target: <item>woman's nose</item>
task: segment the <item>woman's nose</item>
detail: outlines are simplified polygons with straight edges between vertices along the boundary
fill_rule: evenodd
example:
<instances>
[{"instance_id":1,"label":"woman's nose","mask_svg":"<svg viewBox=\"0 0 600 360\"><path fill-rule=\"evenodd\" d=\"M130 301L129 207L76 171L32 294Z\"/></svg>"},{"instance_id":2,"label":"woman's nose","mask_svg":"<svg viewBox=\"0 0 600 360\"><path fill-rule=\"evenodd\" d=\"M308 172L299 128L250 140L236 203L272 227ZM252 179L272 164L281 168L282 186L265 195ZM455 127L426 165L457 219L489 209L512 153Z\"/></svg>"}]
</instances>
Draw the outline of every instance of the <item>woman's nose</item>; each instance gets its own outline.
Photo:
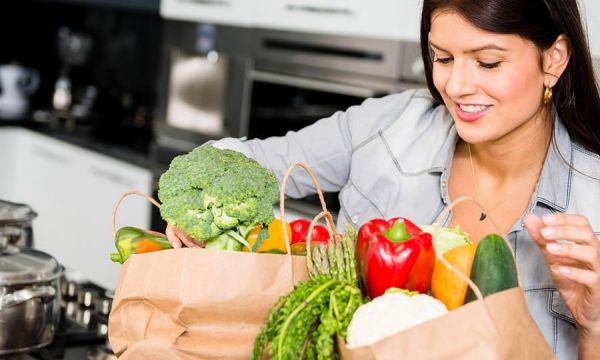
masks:
<instances>
[{"instance_id":1,"label":"woman's nose","mask_svg":"<svg viewBox=\"0 0 600 360\"><path fill-rule=\"evenodd\" d=\"M459 62L455 61L449 75L446 85L446 92L451 98L458 99L467 95L470 95L476 92L476 88L475 76L471 73L466 65Z\"/></svg>"}]
</instances>

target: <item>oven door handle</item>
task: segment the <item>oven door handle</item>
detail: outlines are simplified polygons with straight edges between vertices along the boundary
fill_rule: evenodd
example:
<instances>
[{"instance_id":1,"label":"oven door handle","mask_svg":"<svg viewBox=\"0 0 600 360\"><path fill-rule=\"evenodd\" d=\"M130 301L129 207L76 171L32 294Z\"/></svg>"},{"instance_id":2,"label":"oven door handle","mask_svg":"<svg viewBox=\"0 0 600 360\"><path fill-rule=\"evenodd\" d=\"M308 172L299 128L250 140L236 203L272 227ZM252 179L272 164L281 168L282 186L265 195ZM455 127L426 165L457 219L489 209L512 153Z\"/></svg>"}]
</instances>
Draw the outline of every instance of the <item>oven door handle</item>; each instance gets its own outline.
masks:
<instances>
[{"instance_id":1,"label":"oven door handle","mask_svg":"<svg viewBox=\"0 0 600 360\"><path fill-rule=\"evenodd\" d=\"M365 98L372 97L376 95L374 91L370 89L356 86L336 83L331 83L313 79L304 78L261 71L251 70L248 75L250 79L274 84L290 86L312 90L313 90Z\"/></svg>"}]
</instances>

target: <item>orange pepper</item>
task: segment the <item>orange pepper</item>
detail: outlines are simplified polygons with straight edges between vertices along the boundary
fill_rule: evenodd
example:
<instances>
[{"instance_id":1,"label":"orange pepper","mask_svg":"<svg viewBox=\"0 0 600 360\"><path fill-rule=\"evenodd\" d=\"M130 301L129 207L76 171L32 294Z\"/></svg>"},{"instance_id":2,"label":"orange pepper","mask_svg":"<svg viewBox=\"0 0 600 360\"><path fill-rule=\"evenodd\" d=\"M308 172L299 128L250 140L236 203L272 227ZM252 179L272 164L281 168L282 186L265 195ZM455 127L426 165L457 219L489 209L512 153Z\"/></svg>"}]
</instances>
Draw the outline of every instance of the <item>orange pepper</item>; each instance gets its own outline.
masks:
<instances>
[{"instance_id":1,"label":"orange pepper","mask_svg":"<svg viewBox=\"0 0 600 360\"><path fill-rule=\"evenodd\" d=\"M468 288L468 284L457 276L454 272L445 266L440 260L436 260L432 277L432 284L431 288L433 296L444 303L449 310L457 308L464 304L465 299ZM475 254L476 244L466 244L446 251L443 255L446 260L462 274L469 278Z\"/></svg>"},{"instance_id":2,"label":"orange pepper","mask_svg":"<svg viewBox=\"0 0 600 360\"><path fill-rule=\"evenodd\" d=\"M157 251L165 249L164 248L152 240L148 239L140 239L134 243L134 249L136 250L133 252L137 254L151 252Z\"/></svg>"},{"instance_id":3,"label":"orange pepper","mask_svg":"<svg viewBox=\"0 0 600 360\"><path fill-rule=\"evenodd\" d=\"M255 250L255 252L264 253L286 253L285 241L282 229L282 223L280 219L275 219L267 226L268 237L262 240L259 246ZM256 242L259 234L263 226L257 226L251 230L246 239L252 247ZM289 223L285 223L285 226L289 241L291 241L291 228ZM243 251L249 252L248 247L244 247Z\"/></svg>"}]
</instances>

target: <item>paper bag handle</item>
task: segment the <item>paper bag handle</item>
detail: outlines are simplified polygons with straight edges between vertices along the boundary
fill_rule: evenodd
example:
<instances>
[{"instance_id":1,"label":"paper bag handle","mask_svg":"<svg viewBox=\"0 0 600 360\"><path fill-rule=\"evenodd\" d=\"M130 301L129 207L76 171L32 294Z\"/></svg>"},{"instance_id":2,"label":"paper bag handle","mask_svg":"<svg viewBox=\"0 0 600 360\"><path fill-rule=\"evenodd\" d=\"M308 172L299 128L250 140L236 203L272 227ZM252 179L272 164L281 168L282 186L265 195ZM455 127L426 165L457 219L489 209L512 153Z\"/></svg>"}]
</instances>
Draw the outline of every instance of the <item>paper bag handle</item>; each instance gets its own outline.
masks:
<instances>
[{"instance_id":1,"label":"paper bag handle","mask_svg":"<svg viewBox=\"0 0 600 360\"><path fill-rule=\"evenodd\" d=\"M468 201L475 203L483 212L487 214L487 220L489 220L510 250L514 259L514 249L510 243L502 233L497 224L489 213L483 206L482 204L473 198L468 196L461 196L455 200L440 213L432 225L433 225L436 233L441 227L441 220L447 216L448 214L454 207L463 202ZM434 251L438 260L442 262L442 263L462 280L466 282L473 291L479 301L483 299L482 294L478 286L467 276L463 274L450 264L435 246L435 240L433 243L434 247ZM517 270L517 275L518 285L521 286L521 281L518 269ZM516 265L516 258L515 260L515 267Z\"/></svg>"},{"instance_id":2,"label":"paper bag handle","mask_svg":"<svg viewBox=\"0 0 600 360\"><path fill-rule=\"evenodd\" d=\"M285 189L289 178L296 167L300 167L304 169L310 177L314 185L320 201L323 212L330 215L325 217L328 227L335 229L333 218L327 209L323 194L319 183L315 175L306 163L300 162L294 162L287 170L282 180L280 190L280 207L281 225L286 247L287 254L291 257L291 248L290 241L285 226ZM310 237L313 225L312 222L307 235ZM308 247L309 243L307 241L307 256L310 251ZM332 236L331 231L329 236Z\"/></svg>"},{"instance_id":3,"label":"paper bag handle","mask_svg":"<svg viewBox=\"0 0 600 360\"><path fill-rule=\"evenodd\" d=\"M158 208L160 209L161 205L154 199L148 195L140 191L135 190L131 190L124 193L119 197L112 211L112 222L113 238L115 237L117 229L116 228L116 217L117 211L122 201L127 197L131 195L137 195L142 197L146 199Z\"/></svg>"}]
</instances>

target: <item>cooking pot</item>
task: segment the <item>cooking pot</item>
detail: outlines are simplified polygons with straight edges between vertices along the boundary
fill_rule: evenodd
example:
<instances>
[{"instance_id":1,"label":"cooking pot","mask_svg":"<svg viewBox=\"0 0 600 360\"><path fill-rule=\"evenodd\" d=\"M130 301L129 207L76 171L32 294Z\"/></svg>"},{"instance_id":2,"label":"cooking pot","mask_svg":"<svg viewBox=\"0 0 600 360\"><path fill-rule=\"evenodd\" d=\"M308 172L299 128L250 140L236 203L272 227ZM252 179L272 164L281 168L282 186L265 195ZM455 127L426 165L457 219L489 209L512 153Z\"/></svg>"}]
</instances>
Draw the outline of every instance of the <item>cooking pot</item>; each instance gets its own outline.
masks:
<instances>
[{"instance_id":1,"label":"cooking pot","mask_svg":"<svg viewBox=\"0 0 600 360\"><path fill-rule=\"evenodd\" d=\"M60 318L60 279L64 268L51 256L41 251L29 248L22 249L11 245L7 245L1 250L0 259L0 357L4 355L30 351L50 344L53 340L56 327Z\"/></svg>"},{"instance_id":2,"label":"cooking pot","mask_svg":"<svg viewBox=\"0 0 600 360\"><path fill-rule=\"evenodd\" d=\"M21 248L33 246L33 241L32 220L37 217L37 213L33 211L31 207L27 205L1 200L0 201L0 244L7 243Z\"/></svg>"}]
</instances>

